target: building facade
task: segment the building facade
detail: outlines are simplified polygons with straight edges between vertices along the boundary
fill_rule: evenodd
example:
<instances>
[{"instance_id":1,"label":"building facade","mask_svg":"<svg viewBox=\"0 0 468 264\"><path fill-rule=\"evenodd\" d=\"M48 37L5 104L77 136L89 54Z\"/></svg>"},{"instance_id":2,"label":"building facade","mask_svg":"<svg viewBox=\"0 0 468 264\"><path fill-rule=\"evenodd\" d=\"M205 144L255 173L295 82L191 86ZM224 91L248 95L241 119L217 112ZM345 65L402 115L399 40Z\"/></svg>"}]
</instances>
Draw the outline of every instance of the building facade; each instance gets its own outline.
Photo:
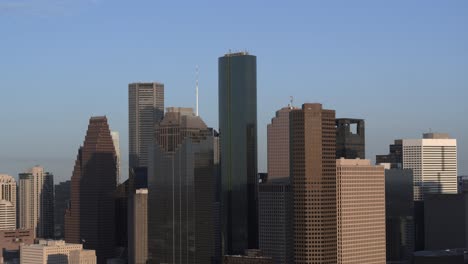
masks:
<instances>
[{"instance_id":1,"label":"building facade","mask_svg":"<svg viewBox=\"0 0 468 264\"><path fill-rule=\"evenodd\" d=\"M217 254L215 250L215 228L216 180L218 176L215 169L218 162L215 158L216 141L211 131L205 124L200 117L196 116L191 108L168 108L164 118L156 127L154 137L155 143L150 152L150 160L148 170L148 236L148 257L151 263L210 263L215 260Z\"/></svg>"},{"instance_id":2,"label":"building facade","mask_svg":"<svg viewBox=\"0 0 468 264\"><path fill-rule=\"evenodd\" d=\"M69 264L73 263L80 264L96 264L96 256L92 257L94 250L89 250L85 253L81 253L83 250L83 244L74 244L66 243L62 240L40 240L38 244L34 244L21 246L20 255L21 264ZM87 258L79 258L80 254L87 255ZM78 252L76 253L72 254L72 252Z\"/></svg>"},{"instance_id":3,"label":"building facade","mask_svg":"<svg viewBox=\"0 0 468 264\"><path fill-rule=\"evenodd\" d=\"M337 202L337 237L338 245L337 264L356 264L360 263L373 264L379 264L386 263L385 214L385 184L384 167L371 165L370 160L352 159L340 159L336 160Z\"/></svg>"},{"instance_id":4,"label":"building facade","mask_svg":"<svg viewBox=\"0 0 468 264\"><path fill-rule=\"evenodd\" d=\"M221 162L221 190L222 223L221 227L223 240L223 254L243 254L246 249L258 247L257 175L257 97L256 57L245 52L227 54L218 59L219 103L219 115Z\"/></svg>"},{"instance_id":5,"label":"building facade","mask_svg":"<svg viewBox=\"0 0 468 264\"><path fill-rule=\"evenodd\" d=\"M54 223L55 227L54 236L55 239L63 239L65 234L65 212L69 205L70 201L70 191L71 181L68 180L55 185L54 192L55 192L54 199Z\"/></svg>"},{"instance_id":6,"label":"building facade","mask_svg":"<svg viewBox=\"0 0 468 264\"><path fill-rule=\"evenodd\" d=\"M0 231L0 260L3 259L4 263L15 263L16 259L19 263L20 256L19 251L21 245L29 245L34 243L35 235L32 229L18 229L14 230L4 230Z\"/></svg>"},{"instance_id":7,"label":"building facade","mask_svg":"<svg viewBox=\"0 0 468 264\"><path fill-rule=\"evenodd\" d=\"M96 250L97 260L98 263L105 263L106 259L114 257L115 243L115 203L114 196L116 188L116 158L115 149L106 117L91 117L89 124L83 146L79 149L73 172L71 179L71 187L70 208L67 209L65 217L65 240L69 243L83 243L84 248Z\"/></svg>"},{"instance_id":8,"label":"building facade","mask_svg":"<svg viewBox=\"0 0 468 264\"><path fill-rule=\"evenodd\" d=\"M308 104L303 104L302 109L290 111L290 148L291 162L290 167L293 192L294 210L294 262L303 264L312 263L337 263L336 198L336 148L335 110L324 110L321 104Z\"/></svg>"},{"instance_id":9,"label":"building facade","mask_svg":"<svg viewBox=\"0 0 468 264\"><path fill-rule=\"evenodd\" d=\"M336 158L354 159L356 158L365 159L365 121L362 119L338 118L336 121Z\"/></svg>"},{"instance_id":10,"label":"building facade","mask_svg":"<svg viewBox=\"0 0 468 264\"><path fill-rule=\"evenodd\" d=\"M147 167L148 157L148 148L151 144L154 131L154 125L162 119L164 114L164 84L155 82L148 83L132 83L128 85L129 125L129 168L142 167Z\"/></svg>"},{"instance_id":11,"label":"building facade","mask_svg":"<svg viewBox=\"0 0 468 264\"><path fill-rule=\"evenodd\" d=\"M148 189L137 189L134 194L130 196L128 207L129 208L128 221L128 253L129 257L128 260L129 264L146 264L148 257L148 214L147 210L148 198Z\"/></svg>"},{"instance_id":12,"label":"building facade","mask_svg":"<svg viewBox=\"0 0 468 264\"><path fill-rule=\"evenodd\" d=\"M17 187L15 179L11 176L7 175L0 175L0 230L7 230L16 229L17 223L16 215L17 207L16 205L17 201Z\"/></svg>"},{"instance_id":13,"label":"building facade","mask_svg":"<svg viewBox=\"0 0 468 264\"><path fill-rule=\"evenodd\" d=\"M430 193L458 193L457 164L457 146L456 139L452 139L446 134L427 133L423 135L423 139L403 139L403 168L408 169L412 169L414 180L414 200L419 201L424 200L424 195Z\"/></svg>"},{"instance_id":14,"label":"building facade","mask_svg":"<svg viewBox=\"0 0 468 264\"><path fill-rule=\"evenodd\" d=\"M53 176L50 172L45 172L43 167L35 166L27 172L19 174L19 196L18 202L19 210L19 227L25 229L34 229L38 238L54 238L54 187Z\"/></svg>"}]
</instances>

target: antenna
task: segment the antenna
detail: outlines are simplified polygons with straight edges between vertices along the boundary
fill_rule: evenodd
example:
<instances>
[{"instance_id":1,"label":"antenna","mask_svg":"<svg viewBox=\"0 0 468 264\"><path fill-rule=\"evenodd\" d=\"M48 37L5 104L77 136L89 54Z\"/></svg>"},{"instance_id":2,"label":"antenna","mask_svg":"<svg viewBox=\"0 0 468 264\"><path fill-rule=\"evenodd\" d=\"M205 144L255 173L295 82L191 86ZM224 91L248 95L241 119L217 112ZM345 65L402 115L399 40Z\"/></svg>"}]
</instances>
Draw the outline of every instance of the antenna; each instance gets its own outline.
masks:
<instances>
[{"instance_id":1,"label":"antenna","mask_svg":"<svg viewBox=\"0 0 468 264\"><path fill-rule=\"evenodd\" d=\"M198 65L196 65L196 116L199 116L198 103L199 105L198 92L199 92L198 89L199 89L198 86L198 78L199 74Z\"/></svg>"}]
</instances>

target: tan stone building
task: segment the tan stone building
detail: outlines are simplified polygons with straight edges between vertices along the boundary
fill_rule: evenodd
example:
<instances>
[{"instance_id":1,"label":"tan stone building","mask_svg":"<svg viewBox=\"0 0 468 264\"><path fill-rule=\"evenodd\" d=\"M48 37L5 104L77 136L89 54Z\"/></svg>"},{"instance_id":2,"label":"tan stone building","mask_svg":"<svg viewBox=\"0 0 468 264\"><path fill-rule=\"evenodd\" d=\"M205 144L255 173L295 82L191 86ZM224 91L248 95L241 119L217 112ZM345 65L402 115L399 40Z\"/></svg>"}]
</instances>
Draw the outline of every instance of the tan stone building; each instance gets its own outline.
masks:
<instances>
[{"instance_id":1,"label":"tan stone building","mask_svg":"<svg viewBox=\"0 0 468 264\"><path fill-rule=\"evenodd\" d=\"M386 262L386 244L385 213L385 183L384 166L372 166L370 160L352 159L338 159L336 163L337 187L337 213L338 255L337 264L381 264Z\"/></svg>"},{"instance_id":2,"label":"tan stone building","mask_svg":"<svg viewBox=\"0 0 468 264\"><path fill-rule=\"evenodd\" d=\"M21 264L72 264L96 264L96 256L94 250L83 250L83 244L76 244L66 243L62 240L40 240L39 244L27 245L21 246L20 253L20 258Z\"/></svg>"},{"instance_id":3,"label":"tan stone building","mask_svg":"<svg viewBox=\"0 0 468 264\"><path fill-rule=\"evenodd\" d=\"M336 217L336 142L335 111L322 109L322 104L303 104L302 109L290 111L290 133L291 177L293 189L294 211L294 253L295 263L305 264L312 263L316 264L321 263L336 264L337 246Z\"/></svg>"}]
</instances>

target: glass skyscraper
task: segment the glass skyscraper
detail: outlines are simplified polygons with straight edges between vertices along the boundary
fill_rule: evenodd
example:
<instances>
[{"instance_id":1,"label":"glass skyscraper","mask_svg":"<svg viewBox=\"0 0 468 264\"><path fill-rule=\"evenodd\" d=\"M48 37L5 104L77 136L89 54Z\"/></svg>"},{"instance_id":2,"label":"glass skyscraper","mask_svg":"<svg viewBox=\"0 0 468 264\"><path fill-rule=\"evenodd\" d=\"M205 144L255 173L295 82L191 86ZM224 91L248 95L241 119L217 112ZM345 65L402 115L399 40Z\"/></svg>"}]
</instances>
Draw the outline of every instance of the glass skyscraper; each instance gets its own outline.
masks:
<instances>
[{"instance_id":1,"label":"glass skyscraper","mask_svg":"<svg viewBox=\"0 0 468 264\"><path fill-rule=\"evenodd\" d=\"M253 248L258 248L258 229L257 194L257 116L256 57L245 52L229 53L219 59L219 115L221 162L221 201L223 254L243 254L246 249Z\"/></svg>"}]
</instances>

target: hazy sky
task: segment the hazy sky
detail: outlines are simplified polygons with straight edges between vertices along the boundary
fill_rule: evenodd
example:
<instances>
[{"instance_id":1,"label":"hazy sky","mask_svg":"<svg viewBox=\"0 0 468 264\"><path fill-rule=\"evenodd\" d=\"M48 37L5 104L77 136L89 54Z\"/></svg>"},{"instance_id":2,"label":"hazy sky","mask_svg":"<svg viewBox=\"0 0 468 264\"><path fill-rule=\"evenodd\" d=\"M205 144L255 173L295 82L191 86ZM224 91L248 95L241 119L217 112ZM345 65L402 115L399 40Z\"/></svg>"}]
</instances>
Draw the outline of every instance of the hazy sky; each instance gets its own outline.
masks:
<instances>
[{"instance_id":1,"label":"hazy sky","mask_svg":"<svg viewBox=\"0 0 468 264\"><path fill-rule=\"evenodd\" d=\"M165 84L167 106L194 106L195 64L200 67L200 114L209 126L217 128L217 58L230 50L246 50L257 56L258 80L259 170L266 170L266 126L277 109L287 105L290 96L294 96L294 104L298 106L305 102L321 102L325 108L336 109L338 117L366 118L367 157L374 160L375 154L387 154L389 145L395 138L417 138L429 130L449 133L458 140L459 174L468 174L468 0L441 1L394 1L230 1L187 1L51 0L0 0L0 172L14 175L38 163L55 174L57 182L70 178L78 148L82 144L90 115L107 115L112 129L120 132L123 159L126 164L128 148L128 83L140 81L159 81Z\"/></svg>"}]
</instances>

